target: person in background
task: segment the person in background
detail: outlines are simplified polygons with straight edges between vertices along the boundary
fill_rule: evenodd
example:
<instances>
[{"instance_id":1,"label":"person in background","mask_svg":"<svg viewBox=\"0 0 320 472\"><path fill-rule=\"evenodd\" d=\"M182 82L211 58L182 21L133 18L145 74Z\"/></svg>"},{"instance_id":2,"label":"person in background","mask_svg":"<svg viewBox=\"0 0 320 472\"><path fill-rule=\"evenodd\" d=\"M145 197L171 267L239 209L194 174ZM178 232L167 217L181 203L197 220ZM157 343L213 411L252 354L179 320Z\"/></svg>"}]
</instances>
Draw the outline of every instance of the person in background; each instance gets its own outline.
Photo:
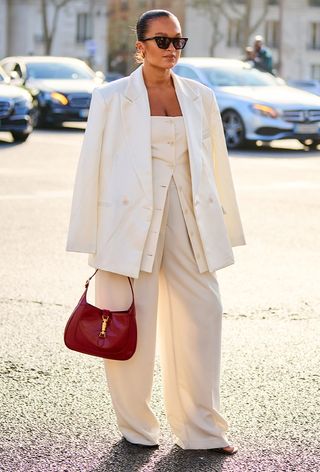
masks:
<instances>
[{"instance_id":1,"label":"person in background","mask_svg":"<svg viewBox=\"0 0 320 472\"><path fill-rule=\"evenodd\" d=\"M253 47L249 46L248 45L245 49L245 53L243 58L242 60L248 63L253 67L255 67L255 53Z\"/></svg>"},{"instance_id":2,"label":"person in background","mask_svg":"<svg viewBox=\"0 0 320 472\"><path fill-rule=\"evenodd\" d=\"M253 49L254 59L254 64L256 68L262 71L266 72L273 73L273 65L272 54L270 50L264 46L264 38L260 35L255 36Z\"/></svg>"}]
</instances>

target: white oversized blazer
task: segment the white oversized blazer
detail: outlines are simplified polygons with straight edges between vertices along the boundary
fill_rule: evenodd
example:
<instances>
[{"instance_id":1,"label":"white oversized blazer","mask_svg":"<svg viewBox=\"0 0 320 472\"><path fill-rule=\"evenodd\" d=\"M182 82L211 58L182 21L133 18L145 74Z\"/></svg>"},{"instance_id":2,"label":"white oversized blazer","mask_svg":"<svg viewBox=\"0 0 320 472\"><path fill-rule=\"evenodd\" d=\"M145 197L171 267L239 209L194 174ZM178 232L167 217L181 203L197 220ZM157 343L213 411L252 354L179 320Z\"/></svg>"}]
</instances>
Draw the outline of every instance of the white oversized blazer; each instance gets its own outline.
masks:
<instances>
[{"instance_id":1,"label":"white oversized blazer","mask_svg":"<svg viewBox=\"0 0 320 472\"><path fill-rule=\"evenodd\" d=\"M93 93L88 120L76 175L67 244L67 251L89 253L89 265L104 270L138 278L142 255L153 212L152 162L151 149L151 122L148 96L140 66L130 76L96 88ZM230 265L234 262L232 246L245 244L230 168L220 115L213 92L208 88L194 81L179 77L172 73L175 88L185 122L189 153L194 211L210 272Z\"/></svg>"}]
</instances>

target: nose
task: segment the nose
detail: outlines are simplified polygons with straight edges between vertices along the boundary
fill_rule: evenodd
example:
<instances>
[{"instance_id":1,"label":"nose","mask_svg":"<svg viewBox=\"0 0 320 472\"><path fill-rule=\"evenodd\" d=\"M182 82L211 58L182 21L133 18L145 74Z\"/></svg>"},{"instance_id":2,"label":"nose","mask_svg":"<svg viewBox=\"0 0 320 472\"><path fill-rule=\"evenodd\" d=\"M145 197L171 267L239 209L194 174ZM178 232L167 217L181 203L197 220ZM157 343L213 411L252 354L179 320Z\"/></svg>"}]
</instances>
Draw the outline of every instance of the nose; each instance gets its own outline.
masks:
<instances>
[{"instance_id":1,"label":"nose","mask_svg":"<svg viewBox=\"0 0 320 472\"><path fill-rule=\"evenodd\" d=\"M175 51L175 49L172 42L171 41L167 49L167 50L171 51Z\"/></svg>"}]
</instances>

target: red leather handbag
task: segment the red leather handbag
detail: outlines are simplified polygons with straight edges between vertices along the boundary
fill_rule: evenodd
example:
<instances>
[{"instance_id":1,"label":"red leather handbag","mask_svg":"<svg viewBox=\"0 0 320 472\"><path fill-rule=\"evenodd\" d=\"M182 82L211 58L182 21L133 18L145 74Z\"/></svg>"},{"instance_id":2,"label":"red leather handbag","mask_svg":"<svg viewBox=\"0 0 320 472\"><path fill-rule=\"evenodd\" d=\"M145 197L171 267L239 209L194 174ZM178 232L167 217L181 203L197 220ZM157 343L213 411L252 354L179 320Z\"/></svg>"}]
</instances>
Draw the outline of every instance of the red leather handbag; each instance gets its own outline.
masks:
<instances>
[{"instance_id":1,"label":"red leather handbag","mask_svg":"<svg viewBox=\"0 0 320 472\"><path fill-rule=\"evenodd\" d=\"M87 302L87 292L91 278L96 274L98 268L93 275L85 282L85 290L78 303L71 315L66 325L64 333L64 340L65 344L69 349L83 353L108 359L121 360L126 360L132 357L135 351L137 342L137 329L133 287L130 279L128 276L132 294L132 303L128 310L122 311L111 311L107 309L101 309L92 305Z\"/></svg>"}]
</instances>

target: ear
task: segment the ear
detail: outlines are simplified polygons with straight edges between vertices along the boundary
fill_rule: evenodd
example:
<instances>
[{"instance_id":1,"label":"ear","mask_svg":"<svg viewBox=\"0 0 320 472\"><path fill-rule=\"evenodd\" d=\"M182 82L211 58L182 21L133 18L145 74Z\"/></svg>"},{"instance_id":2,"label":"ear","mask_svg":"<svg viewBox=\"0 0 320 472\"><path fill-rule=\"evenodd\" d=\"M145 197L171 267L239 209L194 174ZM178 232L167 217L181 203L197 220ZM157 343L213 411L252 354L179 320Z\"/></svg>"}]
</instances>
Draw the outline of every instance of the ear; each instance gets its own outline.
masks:
<instances>
[{"instance_id":1,"label":"ear","mask_svg":"<svg viewBox=\"0 0 320 472\"><path fill-rule=\"evenodd\" d=\"M136 47L136 51L135 56L136 62L141 63L145 62L144 61L145 55L145 47L142 41L136 41L135 45Z\"/></svg>"},{"instance_id":2,"label":"ear","mask_svg":"<svg viewBox=\"0 0 320 472\"><path fill-rule=\"evenodd\" d=\"M144 53L145 47L143 42L141 41L136 41L135 46L137 51L142 52L140 53Z\"/></svg>"}]
</instances>

